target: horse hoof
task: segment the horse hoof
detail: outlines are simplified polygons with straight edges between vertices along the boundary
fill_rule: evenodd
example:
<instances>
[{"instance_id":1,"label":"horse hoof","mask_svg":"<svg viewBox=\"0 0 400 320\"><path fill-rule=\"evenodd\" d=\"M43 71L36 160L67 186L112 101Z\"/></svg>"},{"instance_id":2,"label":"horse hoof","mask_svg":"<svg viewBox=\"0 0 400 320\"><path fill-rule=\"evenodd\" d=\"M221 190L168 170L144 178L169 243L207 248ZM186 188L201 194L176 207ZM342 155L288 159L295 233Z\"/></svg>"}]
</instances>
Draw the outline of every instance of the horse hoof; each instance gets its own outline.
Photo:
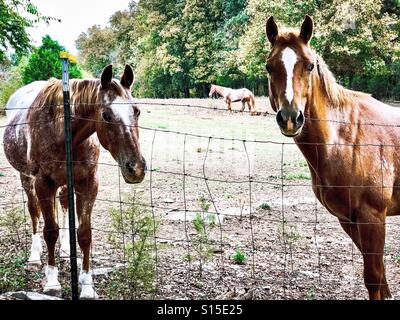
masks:
<instances>
[{"instance_id":1,"label":"horse hoof","mask_svg":"<svg viewBox=\"0 0 400 320\"><path fill-rule=\"evenodd\" d=\"M94 289L90 288L89 290L89 288L86 290L82 289L81 295L80 296L80 300L98 300L99 298L98 294L96 293Z\"/></svg>"},{"instance_id":2,"label":"horse hoof","mask_svg":"<svg viewBox=\"0 0 400 320\"><path fill-rule=\"evenodd\" d=\"M61 291L62 293L61 286L54 286L47 288L45 286L43 293L47 295L57 297L61 297Z\"/></svg>"},{"instance_id":3,"label":"horse hoof","mask_svg":"<svg viewBox=\"0 0 400 320\"><path fill-rule=\"evenodd\" d=\"M28 261L27 266L26 264L26 269L29 271L33 272L37 272L41 271L42 267L41 261Z\"/></svg>"}]
</instances>

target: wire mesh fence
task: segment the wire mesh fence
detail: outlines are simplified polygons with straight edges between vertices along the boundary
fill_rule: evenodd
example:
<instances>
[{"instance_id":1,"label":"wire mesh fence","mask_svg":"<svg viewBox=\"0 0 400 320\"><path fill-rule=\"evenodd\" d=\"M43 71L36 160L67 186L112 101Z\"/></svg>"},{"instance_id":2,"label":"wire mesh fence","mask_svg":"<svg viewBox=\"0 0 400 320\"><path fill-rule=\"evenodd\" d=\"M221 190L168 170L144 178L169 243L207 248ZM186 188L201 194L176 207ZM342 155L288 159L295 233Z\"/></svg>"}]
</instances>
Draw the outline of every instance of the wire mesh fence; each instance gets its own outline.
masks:
<instances>
[{"instance_id":1,"label":"wire mesh fence","mask_svg":"<svg viewBox=\"0 0 400 320\"><path fill-rule=\"evenodd\" d=\"M199 100L191 101L136 100L142 111L139 126L141 148L148 165L145 180L137 185L126 184L122 179L120 167L105 149L101 149L99 168L99 191L92 214L91 264L95 288L101 299L363 299L367 297L362 275L362 256L347 235L343 232L337 219L325 210L313 194L311 180L307 164L293 141L282 137L277 128L273 111L265 110L257 117L239 113L229 114L220 102ZM43 271L29 272L25 266L31 243L31 224L26 199L17 172L8 164L2 152L0 170L0 252L0 291L42 290ZM388 283L395 299L400 297L400 275L399 217L391 217L386 222L385 260ZM63 288L62 297L70 299L70 279L69 260L58 258L59 278ZM398 146L397 144L370 143L359 145L343 143L342 148L359 147L366 152ZM398 128L398 124L346 123L346 125L387 126ZM85 122L99 121L73 115L73 119ZM1 137L7 125L3 118L0 122ZM312 121L330 121L342 124L347 121L308 119ZM46 246L41 261L46 264ZM365 185L361 188L376 188L376 185ZM381 188L391 188L382 181ZM328 186L340 188L353 186Z\"/></svg>"}]
</instances>

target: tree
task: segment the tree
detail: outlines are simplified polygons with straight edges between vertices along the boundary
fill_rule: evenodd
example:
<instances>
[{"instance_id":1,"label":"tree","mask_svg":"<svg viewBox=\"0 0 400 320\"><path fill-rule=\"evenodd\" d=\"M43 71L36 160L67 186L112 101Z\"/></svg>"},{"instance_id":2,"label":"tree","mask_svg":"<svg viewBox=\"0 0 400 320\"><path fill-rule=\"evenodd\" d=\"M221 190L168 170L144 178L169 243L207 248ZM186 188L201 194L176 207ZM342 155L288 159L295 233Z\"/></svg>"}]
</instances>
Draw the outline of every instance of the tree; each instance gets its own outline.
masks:
<instances>
[{"instance_id":1,"label":"tree","mask_svg":"<svg viewBox=\"0 0 400 320\"><path fill-rule=\"evenodd\" d=\"M129 62L136 70L137 78L133 89L135 95L146 97L204 97L210 84L215 83L232 88L247 87L259 95L265 95L268 91L265 60L270 48L265 36L265 24L267 17L273 15L281 27L294 27L298 29L306 14L312 15L315 23L315 33L311 44L326 61L339 80L350 87L386 96L399 92L399 69L400 2L396 0L330 0L326 1L314 0L298 1L280 0L140 0L131 2L128 10L116 12L110 19L110 26L103 29L92 27L79 41L80 54L86 68L99 72L104 65L111 62L119 66Z\"/></svg>"},{"instance_id":2,"label":"tree","mask_svg":"<svg viewBox=\"0 0 400 320\"><path fill-rule=\"evenodd\" d=\"M51 20L58 20L54 18L41 15L38 11L35 5L34 6L30 0L0 0L0 63L3 63L7 57L7 53L10 49L14 50L17 55L20 56L28 53L31 48L29 36L26 32L26 28L31 26L40 21L48 22Z\"/></svg>"},{"instance_id":3,"label":"tree","mask_svg":"<svg viewBox=\"0 0 400 320\"><path fill-rule=\"evenodd\" d=\"M315 0L299 1L279 0L275 1L259 0L250 0L248 7L251 22L240 41L239 57L241 58L240 64L243 72L248 75L261 76L264 72L265 58L270 48L269 42L265 40L265 22L267 17L274 16L281 27L293 27L298 29L306 13L313 17L315 25L315 32L311 44L324 59L341 82L351 87L356 76L364 75L370 78L376 72L391 68L392 60L396 58L400 49L398 39L399 17L382 11L383 7L382 1L370 0L362 0L344 1L340 0L320 1ZM363 90L368 89L364 86L357 88Z\"/></svg>"},{"instance_id":4,"label":"tree","mask_svg":"<svg viewBox=\"0 0 400 320\"><path fill-rule=\"evenodd\" d=\"M52 77L60 79L62 78L62 68L59 55L61 51L65 51L65 48L56 41L52 39L48 35L42 38L42 44L39 48L35 49L33 54L30 57L27 65L23 72L23 82L27 84L37 80L47 80ZM82 78L82 73L79 67L75 64L71 64L69 70L70 78Z\"/></svg>"},{"instance_id":5,"label":"tree","mask_svg":"<svg viewBox=\"0 0 400 320\"><path fill-rule=\"evenodd\" d=\"M80 35L76 42L76 46L80 53L79 58L86 70L93 74L93 76L99 76L106 65L111 64L115 64L118 55L117 52L117 45L113 30L110 28L105 28L103 29L96 25L90 28L87 32Z\"/></svg>"}]
</instances>

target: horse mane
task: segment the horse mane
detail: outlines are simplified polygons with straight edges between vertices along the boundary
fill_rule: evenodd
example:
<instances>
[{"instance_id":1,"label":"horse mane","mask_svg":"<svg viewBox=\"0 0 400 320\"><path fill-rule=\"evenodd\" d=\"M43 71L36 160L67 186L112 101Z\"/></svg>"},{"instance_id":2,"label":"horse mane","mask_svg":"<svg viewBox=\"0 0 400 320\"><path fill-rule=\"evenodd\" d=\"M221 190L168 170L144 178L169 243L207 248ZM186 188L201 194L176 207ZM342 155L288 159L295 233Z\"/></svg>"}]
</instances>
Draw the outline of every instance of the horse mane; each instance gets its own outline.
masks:
<instances>
[{"instance_id":1,"label":"horse mane","mask_svg":"<svg viewBox=\"0 0 400 320\"><path fill-rule=\"evenodd\" d=\"M72 113L74 113L79 110L86 114L89 110L84 109L91 109L93 106L101 103L101 96L100 94L101 84L99 79L71 79L69 83L70 85L70 101ZM63 91L62 80L51 78L38 95L31 108L46 109L50 108L57 111L55 113L63 113ZM120 83L113 79L107 88L107 92L112 92L118 96L124 96L126 95L125 91Z\"/></svg>"},{"instance_id":2,"label":"horse mane","mask_svg":"<svg viewBox=\"0 0 400 320\"><path fill-rule=\"evenodd\" d=\"M314 52L316 59L316 66L320 83L320 88L324 93L326 97L332 104L335 107L341 108L352 104L354 97L359 97L363 95L367 95L366 93L350 90L343 87L342 85L338 84L334 76L328 67L323 59L318 54Z\"/></svg>"}]
</instances>

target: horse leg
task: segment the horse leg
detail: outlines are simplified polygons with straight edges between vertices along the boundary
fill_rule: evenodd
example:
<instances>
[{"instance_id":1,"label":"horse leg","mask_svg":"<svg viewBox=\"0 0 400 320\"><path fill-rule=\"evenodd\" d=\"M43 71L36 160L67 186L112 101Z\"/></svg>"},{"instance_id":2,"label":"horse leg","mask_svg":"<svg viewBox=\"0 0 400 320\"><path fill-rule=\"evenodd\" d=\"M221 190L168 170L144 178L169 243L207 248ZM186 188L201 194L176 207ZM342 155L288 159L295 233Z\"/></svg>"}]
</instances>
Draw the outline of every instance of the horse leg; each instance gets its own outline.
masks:
<instances>
[{"instance_id":1,"label":"horse leg","mask_svg":"<svg viewBox=\"0 0 400 320\"><path fill-rule=\"evenodd\" d=\"M35 181L35 188L44 220L44 228L43 232L48 251L48 265L45 272L46 278L46 283L44 289L44 293L51 295L59 295L61 292L61 286L58 280L58 269L55 265L55 247L59 234L59 227L55 219L55 197L57 189L54 180L39 174Z\"/></svg>"},{"instance_id":2,"label":"horse leg","mask_svg":"<svg viewBox=\"0 0 400 320\"><path fill-rule=\"evenodd\" d=\"M360 213L357 218L357 226L364 263L364 277L365 285L368 290L370 300L378 300L390 298L391 294L386 280L384 263L383 259L385 239L385 212L377 212L375 209L370 208Z\"/></svg>"},{"instance_id":3,"label":"horse leg","mask_svg":"<svg viewBox=\"0 0 400 320\"><path fill-rule=\"evenodd\" d=\"M242 114L244 112L246 104L246 101L244 100L240 101L242 102L242 107L240 111Z\"/></svg>"},{"instance_id":4,"label":"horse leg","mask_svg":"<svg viewBox=\"0 0 400 320\"><path fill-rule=\"evenodd\" d=\"M254 101L250 100L247 102L248 106L251 116L252 116L256 115L254 103Z\"/></svg>"},{"instance_id":5,"label":"horse leg","mask_svg":"<svg viewBox=\"0 0 400 320\"><path fill-rule=\"evenodd\" d=\"M40 236L38 232L38 228L41 211L40 210L39 204L34 188L33 179L25 175L21 174L20 177L23 188L28 198L28 209L31 217L33 233L32 236L32 242L30 252L30 254L27 265L27 269L31 271L39 271L41 268L41 261L40 257L42 252L42 248Z\"/></svg>"},{"instance_id":6,"label":"horse leg","mask_svg":"<svg viewBox=\"0 0 400 320\"><path fill-rule=\"evenodd\" d=\"M91 215L94 203L97 195L98 187L98 179L96 175L94 175L83 181L83 182L76 184L77 216L78 214L79 226L77 232L78 238L78 242L83 253L82 269L79 277L79 281L81 285L81 290L80 299L97 299L98 297L95 291L91 273L89 273L90 265L89 256L90 258L90 249L92 236L91 225Z\"/></svg>"},{"instance_id":7,"label":"horse leg","mask_svg":"<svg viewBox=\"0 0 400 320\"><path fill-rule=\"evenodd\" d=\"M231 101L229 97L225 98L224 99L224 100L227 106L227 108L230 114L232 114Z\"/></svg>"},{"instance_id":8,"label":"horse leg","mask_svg":"<svg viewBox=\"0 0 400 320\"><path fill-rule=\"evenodd\" d=\"M61 207L61 224L62 226L60 234L60 240L61 244L60 249L60 258L68 258L70 255L69 231L69 220L67 208L68 207L67 202L67 186L62 186L59 192L59 200Z\"/></svg>"}]
</instances>

